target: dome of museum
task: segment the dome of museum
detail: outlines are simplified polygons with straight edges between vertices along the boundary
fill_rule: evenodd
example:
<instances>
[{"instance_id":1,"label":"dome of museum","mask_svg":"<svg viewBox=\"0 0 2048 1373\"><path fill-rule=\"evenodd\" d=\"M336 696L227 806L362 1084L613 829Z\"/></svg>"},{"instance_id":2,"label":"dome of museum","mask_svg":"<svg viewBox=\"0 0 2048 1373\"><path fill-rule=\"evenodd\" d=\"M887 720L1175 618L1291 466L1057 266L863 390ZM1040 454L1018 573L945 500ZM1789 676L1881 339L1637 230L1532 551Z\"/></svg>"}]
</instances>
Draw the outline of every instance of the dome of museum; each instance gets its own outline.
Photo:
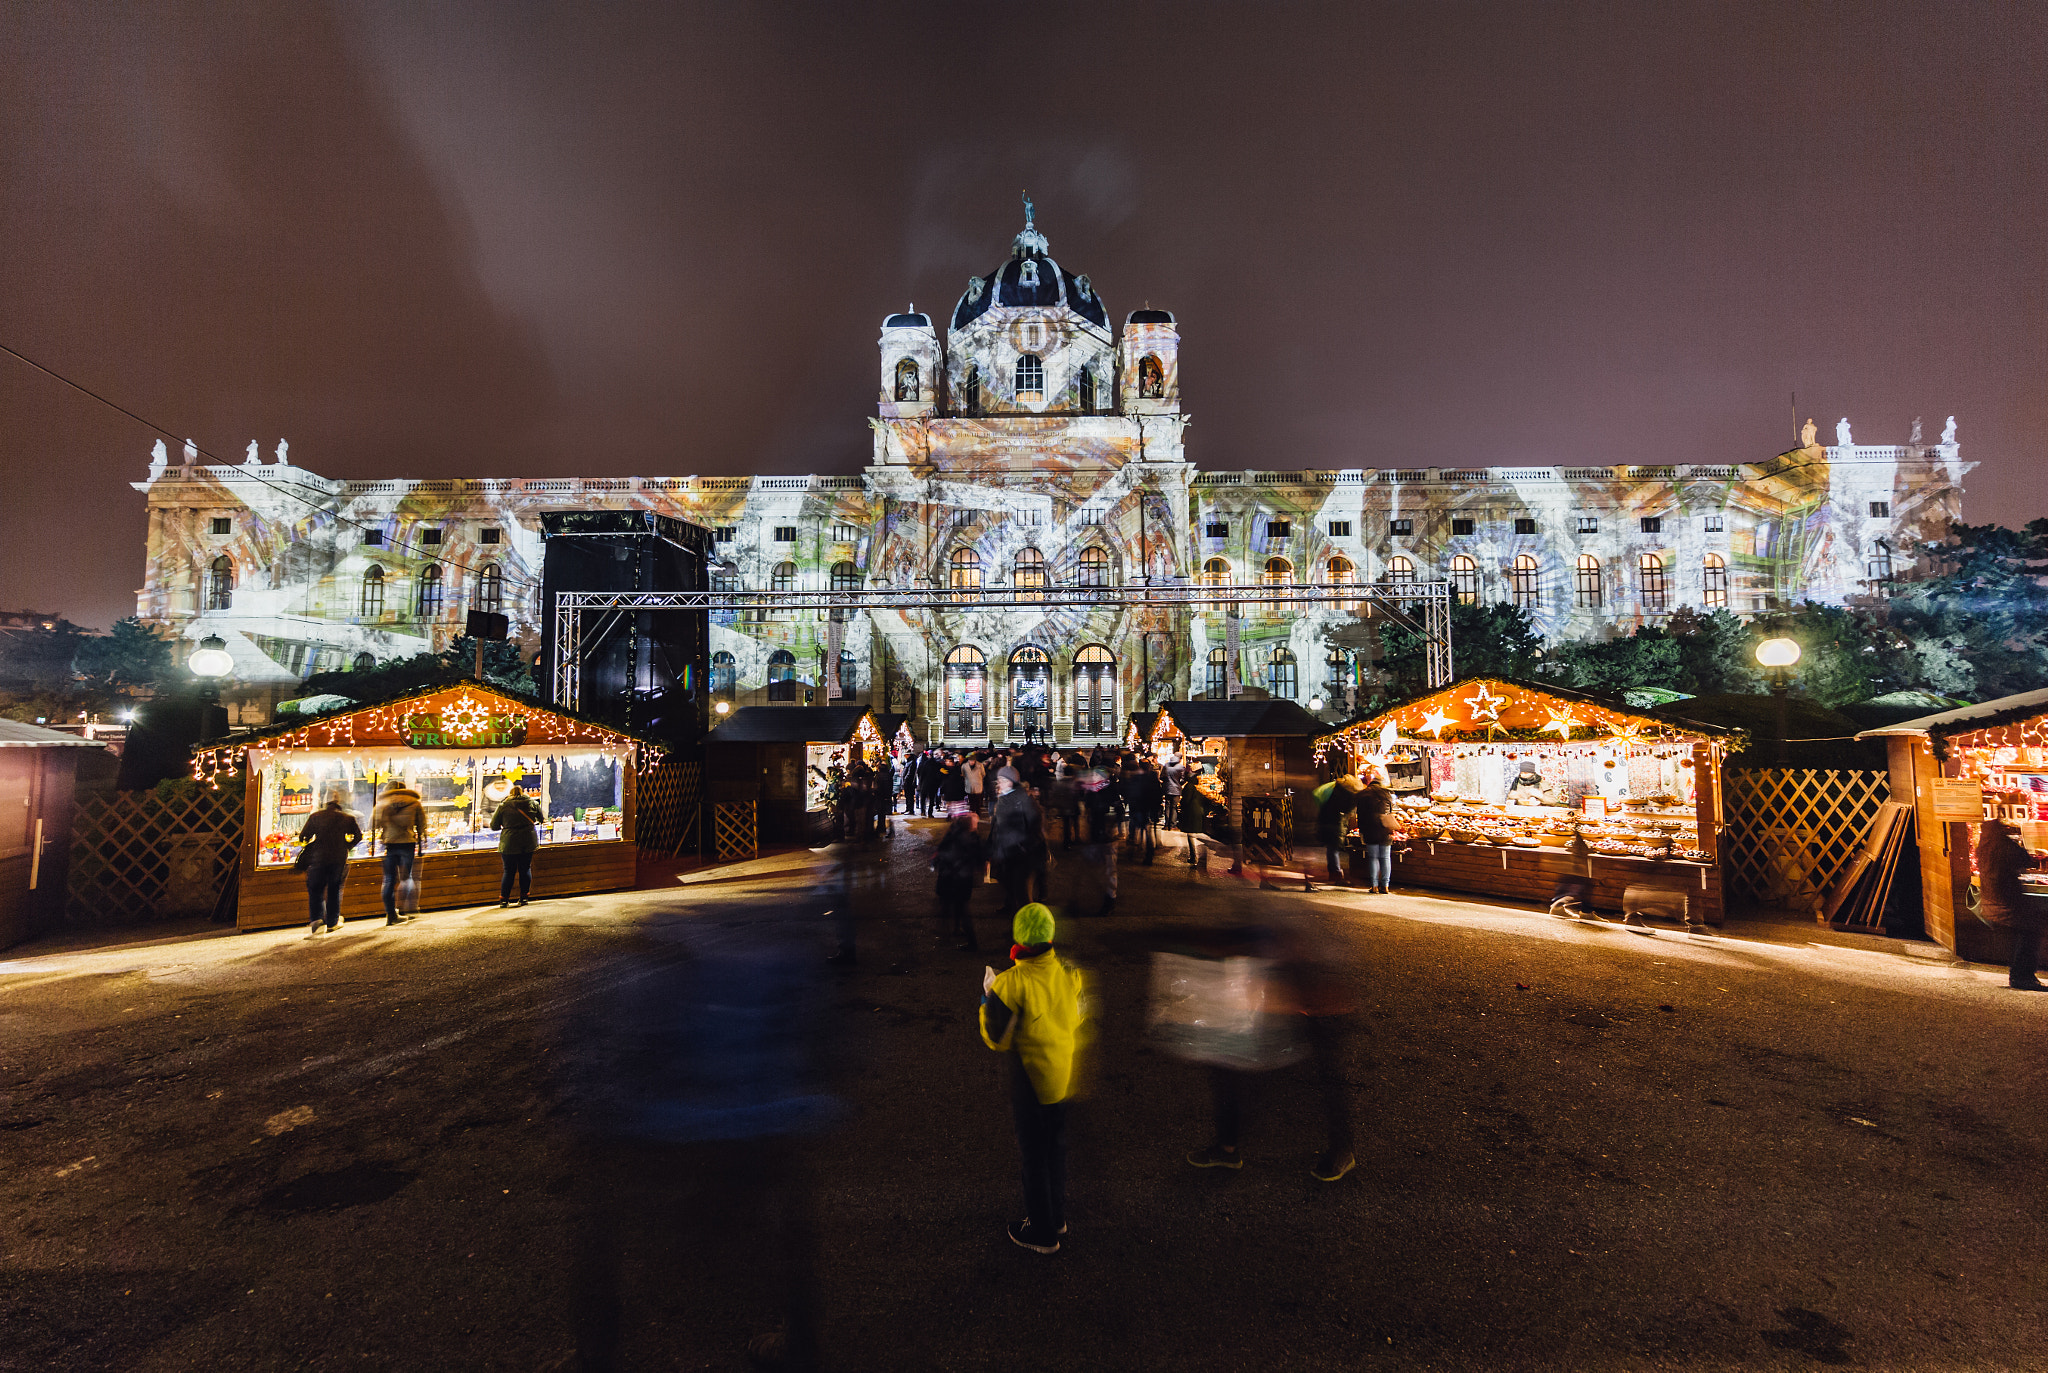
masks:
<instances>
[{"instance_id":1,"label":"dome of museum","mask_svg":"<svg viewBox=\"0 0 2048 1373\"><path fill-rule=\"evenodd\" d=\"M1067 275L1049 255L1049 243L1033 224L1027 200L1027 223L1013 242L1013 252L1009 260L984 277L972 278L954 311L951 327L958 330L993 307L1065 307L1099 326L1107 327L1107 312L1087 275Z\"/></svg>"}]
</instances>

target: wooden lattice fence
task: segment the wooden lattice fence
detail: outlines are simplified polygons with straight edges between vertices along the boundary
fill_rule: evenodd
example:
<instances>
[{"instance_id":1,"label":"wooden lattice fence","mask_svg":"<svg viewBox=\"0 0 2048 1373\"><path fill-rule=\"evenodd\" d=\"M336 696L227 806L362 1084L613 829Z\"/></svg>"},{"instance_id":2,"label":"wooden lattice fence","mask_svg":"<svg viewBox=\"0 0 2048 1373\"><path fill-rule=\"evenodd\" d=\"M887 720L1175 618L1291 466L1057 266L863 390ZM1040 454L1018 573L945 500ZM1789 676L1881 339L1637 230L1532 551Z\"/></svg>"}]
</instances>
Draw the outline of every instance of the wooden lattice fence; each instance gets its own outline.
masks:
<instances>
[{"instance_id":1,"label":"wooden lattice fence","mask_svg":"<svg viewBox=\"0 0 2048 1373\"><path fill-rule=\"evenodd\" d=\"M208 789L161 794L149 791L89 795L79 802L74 818L65 919L72 925L103 927L213 913L235 870L244 828L243 796L237 791Z\"/></svg>"},{"instance_id":2,"label":"wooden lattice fence","mask_svg":"<svg viewBox=\"0 0 2048 1373\"><path fill-rule=\"evenodd\" d=\"M655 767L641 771L635 780L636 842L642 852L670 856L699 849L702 823L702 763L695 760L683 760L670 753Z\"/></svg>"},{"instance_id":3,"label":"wooden lattice fence","mask_svg":"<svg viewBox=\"0 0 2048 1373\"><path fill-rule=\"evenodd\" d=\"M1724 779L1724 830L1720 847L1730 896L1754 905L1817 911L1826 890L1853 859L1881 805L1889 798L1888 775L1878 771L1801 769L1729 770Z\"/></svg>"}]
</instances>

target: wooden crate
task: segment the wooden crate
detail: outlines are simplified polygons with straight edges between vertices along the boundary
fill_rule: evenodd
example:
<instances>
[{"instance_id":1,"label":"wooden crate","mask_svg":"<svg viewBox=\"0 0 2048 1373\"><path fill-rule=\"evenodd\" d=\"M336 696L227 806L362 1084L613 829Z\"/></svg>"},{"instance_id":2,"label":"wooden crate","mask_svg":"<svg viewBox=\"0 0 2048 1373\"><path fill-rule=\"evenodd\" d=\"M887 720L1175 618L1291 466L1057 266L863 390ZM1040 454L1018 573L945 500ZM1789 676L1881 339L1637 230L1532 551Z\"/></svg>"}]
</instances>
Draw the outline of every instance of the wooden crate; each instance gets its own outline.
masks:
<instances>
[{"instance_id":1,"label":"wooden crate","mask_svg":"<svg viewBox=\"0 0 2048 1373\"><path fill-rule=\"evenodd\" d=\"M534 856L532 898L539 899L630 888L634 885L637 847L628 840L543 844ZM431 853L415 865L423 911L492 904L498 901L503 862L495 849ZM282 927L309 921L309 903L304 874L287 867L246 868L241 879L236 924L242 930ZM343 919L382 916L382 859L377 857L350 860L342 892Z\"/></svg>"}]
</instances>

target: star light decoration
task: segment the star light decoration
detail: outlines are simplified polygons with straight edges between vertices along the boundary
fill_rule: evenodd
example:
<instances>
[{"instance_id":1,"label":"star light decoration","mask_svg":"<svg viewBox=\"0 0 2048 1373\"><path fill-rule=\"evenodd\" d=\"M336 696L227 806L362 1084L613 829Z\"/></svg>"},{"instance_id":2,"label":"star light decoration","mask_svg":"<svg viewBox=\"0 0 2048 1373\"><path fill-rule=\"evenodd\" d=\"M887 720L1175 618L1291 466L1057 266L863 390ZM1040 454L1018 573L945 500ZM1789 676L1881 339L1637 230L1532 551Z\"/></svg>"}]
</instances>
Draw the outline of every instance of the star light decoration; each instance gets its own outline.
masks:
<instances>
[{"instance_id":1,"label":"star light decoration","mask_svg":"<svg viewBox=\"0 0 2048 1373\"><path fill-rule=\"evenodd\" d=\"M1481 682L1474 693L1463 699L1471 712L1474 724L1483 721L1498 723L1501 710L1511 702L1510 698L1493 695L1485 682Z\"/></svg>"},{"instance_id":2,"label":"star light decoration","mask_svg":"<svg viewBox=\"0 0 2048 1373\"><path fill-rule=\"evenodd\" d=\"M1572 730L1580 726L1581 722L1574 717L1570 709L1566 709L1550 714L1542 728L1542 732L1556 733L1561 741L1568 741Z\"/></svg>"}]
</instances>

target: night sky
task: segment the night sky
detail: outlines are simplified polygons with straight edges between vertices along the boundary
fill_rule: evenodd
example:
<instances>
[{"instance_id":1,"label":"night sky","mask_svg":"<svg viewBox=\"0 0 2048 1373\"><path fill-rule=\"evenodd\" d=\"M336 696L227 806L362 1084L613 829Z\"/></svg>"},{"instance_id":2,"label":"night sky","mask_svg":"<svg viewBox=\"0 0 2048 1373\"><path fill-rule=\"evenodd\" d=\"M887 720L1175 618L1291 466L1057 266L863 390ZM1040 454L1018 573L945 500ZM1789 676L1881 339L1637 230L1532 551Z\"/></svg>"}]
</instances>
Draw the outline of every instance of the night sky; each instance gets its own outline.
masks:
<instances>
[{"instance_id":1,"label":"night sky","mask_svg":"<svg viewBox=\"0 0 2048 1373\"><path fill-rule=\"evenodd\" d=\"M1178 313L1190 455L1203 467L1680 463L1758 460L1794 444L1793 391L1827 437L1845 413L1861 442L1903 442L1916 414L1932 437L1954 412L1971 475L1965 517L2013 522L2048 513L2048 5L1809 5L917 5L648 6L7 4L0 15L0 340L235 462L251 438L335 477L850 473L868 459L880 319L911 301L937 315L1007 254L1027 187L1061 266L1092 275L1115 318L1149 303ZM0 355L0 601L101 625L130 612L143 569L143 475L154 434Z\"/></svg>"}]
</instances>

